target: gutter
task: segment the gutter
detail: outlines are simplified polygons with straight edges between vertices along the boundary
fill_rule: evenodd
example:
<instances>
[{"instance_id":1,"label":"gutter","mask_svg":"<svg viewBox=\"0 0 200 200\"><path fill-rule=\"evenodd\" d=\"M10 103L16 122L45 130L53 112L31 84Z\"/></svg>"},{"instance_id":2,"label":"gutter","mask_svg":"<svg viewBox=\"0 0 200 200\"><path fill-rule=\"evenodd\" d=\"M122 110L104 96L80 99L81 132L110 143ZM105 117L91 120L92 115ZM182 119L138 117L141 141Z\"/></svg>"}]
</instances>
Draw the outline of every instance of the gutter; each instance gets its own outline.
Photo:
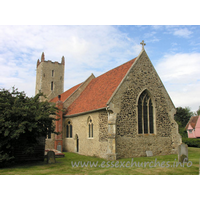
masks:
<instances>
[{"instance_id":1,"label":"gutter","mask_svg":"<svg viewBox=\"0 0 200 200\"><path fill-rule=\"evenodd\" d=\"M84 112L71 115L65 115L62 117L66 118L69 118L78 116L90 113L102 110L106 110L107 107L105 107L97 109Z\"/></svg>"}]
</instances>

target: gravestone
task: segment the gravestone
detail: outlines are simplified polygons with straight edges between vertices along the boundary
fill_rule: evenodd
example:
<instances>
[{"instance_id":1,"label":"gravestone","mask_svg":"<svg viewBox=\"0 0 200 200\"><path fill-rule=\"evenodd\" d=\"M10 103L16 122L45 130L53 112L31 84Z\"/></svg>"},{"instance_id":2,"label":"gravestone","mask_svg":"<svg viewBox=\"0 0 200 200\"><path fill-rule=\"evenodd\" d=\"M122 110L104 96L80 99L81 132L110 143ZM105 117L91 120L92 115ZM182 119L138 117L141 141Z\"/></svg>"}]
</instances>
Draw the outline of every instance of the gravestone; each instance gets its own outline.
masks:
<instances>
[{"instance_id":1,"label":"gravestone","mask_svg":"<svg viewBox=\"0 0 200 200\"><path fill-rule=\"evenodd\" d=\"M199 160L199 176L200 174L200 158Z\"/></svg>"},{"instance_id":2,"label":"gravestone","mask_svg":"<svg viewBox=\"0 0 200 200\"><path fill-rule=\"evenodd\" d=\"M148 157L154 156L153 155L152 151L146 151L147 158Z\"/></svg>"},{"instance_id":3,"label":"gravestone","mask_svg":"<svg viewBox=\"0 0 200 200\"><path fill-rule=\"evenodd\" d=\"M47 163L50 164L57 162L55 160L55 152L53 151L48 151L47 156Z\"/></svg>"},{"instance_id":4,"label":"gravestone","mask_svg":"<svg viewBox=\"0 0 200 200\"><path fill-rule=\"evenodd\" d=\"M61 152L61 145L57 145L57 150Z\"/></svg>"},{"instance_id":5,"label":"gravestone","mask_svg":"<svg viewBox=\"0 0 200 200\"><path fill-rule=\"evenodd\" d=\"M184 162L182 161L188 162L188 146L184 143L182 143L182 144L178 146L178 161L182 163Z\"/></svg>"}]
</instances>

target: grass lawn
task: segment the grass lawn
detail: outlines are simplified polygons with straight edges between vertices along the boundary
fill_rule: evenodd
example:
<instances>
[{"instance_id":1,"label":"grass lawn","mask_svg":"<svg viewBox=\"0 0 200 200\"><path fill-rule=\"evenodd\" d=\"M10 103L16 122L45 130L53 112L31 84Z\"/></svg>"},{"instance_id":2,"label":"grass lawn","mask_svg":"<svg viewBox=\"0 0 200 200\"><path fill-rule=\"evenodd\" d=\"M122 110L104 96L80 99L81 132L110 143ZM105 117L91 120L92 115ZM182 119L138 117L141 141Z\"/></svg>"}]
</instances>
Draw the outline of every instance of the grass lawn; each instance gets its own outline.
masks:
<instances>
[{"instance_id":1,"label":"grass lawn","mask_svg":"<svg viewBox=\"0 0 200 200\"><path fill-rule=\"evenodd\" d=\"M176 155L157 156L149 157L140 157L136 158L120 159L116 161L110 162L101 158L85 156L74 153L65 152L65 158L56 158L56 164L47 164L46 161L42 162L29 163L25 164L17 165L7 168L0 168L0 175L73 175L77 174L82 175L199 175L199 170L200 148L195 148L189 147L189 162L184 164L184 166L175 166L178 162L178 156ZM88 166L80 167L81 163L80 162L78 167L74 166L73 168L72 163L77 165L79 161L82 161L82 166L85 161L85 165L88 161ZM95 167L90 167L90 163L98 165Z\"/></svg>"}]
</instances>

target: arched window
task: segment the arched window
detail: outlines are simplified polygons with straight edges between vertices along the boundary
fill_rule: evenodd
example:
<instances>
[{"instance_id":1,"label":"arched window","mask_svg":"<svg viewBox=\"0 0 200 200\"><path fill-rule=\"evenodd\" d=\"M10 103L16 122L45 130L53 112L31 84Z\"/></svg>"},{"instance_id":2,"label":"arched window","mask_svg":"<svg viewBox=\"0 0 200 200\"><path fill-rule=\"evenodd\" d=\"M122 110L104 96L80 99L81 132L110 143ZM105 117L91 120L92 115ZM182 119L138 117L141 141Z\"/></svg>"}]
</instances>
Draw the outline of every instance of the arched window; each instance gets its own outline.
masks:
<instances>
[{"instance_id":1,"label":"arched window","mask_svg":"<svg viewBox=\"0 0 200 200\"><path fill-rule=\"evenodd\" d=\"M93 138L93 122L91 118L89 116L88 124L89 138Z\"/></svg>"},{"instance_id":2,"label":"arched window","mask_svg":"<svg viewBox=\"0 0 200 200\"><path fill-rule=\"evenodd\" d=\"M53 80L51 83L51 91L53 91Z\"/></svg>"},{"instance_id":3,"label":"arched window","mask_svg":"<svg viewBox=\"0 0 200 200\"><path fill-rule=\"evenodd\" d=\"M139 98L138 103L138 133L141 134L145 134L154 133L154 125L153 108L153 104L151 99L146 89L145 91L143 91Z\"/></svg>"},{"instance_id":4,"label":"arched window","mask_svg":"<svg viewBox=\"0 0 200 200\"><path fill-rule=\"evenodd\" d=\"M66 126L66 137L68 138L72 138L72 125L70 121L69 120Z\"/></svg>"}]
</instances>

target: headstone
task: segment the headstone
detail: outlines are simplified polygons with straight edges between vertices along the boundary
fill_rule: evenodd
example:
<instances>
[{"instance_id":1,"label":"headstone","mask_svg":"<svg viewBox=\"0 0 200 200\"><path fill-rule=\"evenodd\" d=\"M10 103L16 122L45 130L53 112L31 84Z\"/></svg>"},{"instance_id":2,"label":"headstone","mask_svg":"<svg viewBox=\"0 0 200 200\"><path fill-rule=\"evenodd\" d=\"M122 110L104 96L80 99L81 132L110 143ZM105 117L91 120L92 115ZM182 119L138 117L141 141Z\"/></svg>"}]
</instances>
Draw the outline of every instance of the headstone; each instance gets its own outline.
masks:
<instances>
[{"instance_id":1,"label":"headstone","mask_svg":"<svg viewBox=\"0 0 200 200\"><path fill-rule=\"evenodd\" d=\"M61 145L57 145L57 150L61 152Z\"/></svg>"},{"instance_id":2,"label":"headstone","mask_svg":"<svg viewBox=\"0 0 200 200\"><path fill-rule=\"evenodd\" d=\"M147 158L148 157L154 156L153 155L152 151L146 151Z\"/></svg>"},{"instance_id":3,"label":"headstone","mask_svg":"<svg viewBox=\"0 0 200 200\"><path fill-rule=\"evenodd\" d=\"M200 158L199 160L199 176L200 174Z\"/></svg>"},{"instance_id":4,"label":"headstone","mask_svg":"<svg viewBox=\"0 0 200 200\"><path fill-rule=\"evenodd\" d=\"M183 163L183 161L187 162L188 160L188 146L184 143L182 143L182 144L178 146L178 161L182 163Z\"/></svg>"},{"instance_id":5,"label":"headstone","mask_svg":"<svg viewBox=\"0 0 200 200\"><path fill-rule=\"evenodd\" d=\"M55 160L55 152L53 151L48 151L47 156L47 163L50 164L57 162Z\"/></svg>"}]
</instances>

